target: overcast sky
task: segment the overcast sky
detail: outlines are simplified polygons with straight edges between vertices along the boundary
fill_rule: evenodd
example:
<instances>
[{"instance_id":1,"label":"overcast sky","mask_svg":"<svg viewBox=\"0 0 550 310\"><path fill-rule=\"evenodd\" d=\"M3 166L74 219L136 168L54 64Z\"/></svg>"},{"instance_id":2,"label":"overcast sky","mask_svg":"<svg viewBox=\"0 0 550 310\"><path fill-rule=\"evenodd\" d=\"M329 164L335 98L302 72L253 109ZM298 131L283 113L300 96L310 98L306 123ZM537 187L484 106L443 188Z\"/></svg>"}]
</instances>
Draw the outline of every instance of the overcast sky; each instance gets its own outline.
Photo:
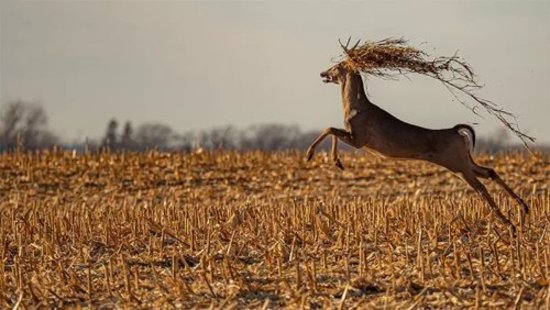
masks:
<instances>
[{"instance_id":1,"label":"overcast sky","mask_svg":"<svg viewBox=\"0 0 550 310\"><path fill-rule=\"evenodd\" d=\"M441 1L291 2L162 2L2 1L0 5L0 104L19 99L40 102L50 115L50 127L69 141L87 136L95 139L103 135L108 120L115 116L120 122L129 120L136 124L147 122L162 122L181 132L230 125L242 128L252 124L269 123L297 124L306 129L342 126L342 114L338 86L322 84L318 73L332 65L333 58L341 54L337 39L349 37L377 40L388 37L406 37L414 46L419 44L433 55L451 55L457 50L476 70L486 87L478 94L517 114L522 129L546 143L550 141L550 1ZM402 119L425 127L436 128L450 127L457 123L480 123L474 127L480 136L493 134L501 126L489 116L484 119L476 116L456 102L439 81L414 77L410 80L389 81L371 78L366 83L371 100Z\"/></svg>"}]
</instances>

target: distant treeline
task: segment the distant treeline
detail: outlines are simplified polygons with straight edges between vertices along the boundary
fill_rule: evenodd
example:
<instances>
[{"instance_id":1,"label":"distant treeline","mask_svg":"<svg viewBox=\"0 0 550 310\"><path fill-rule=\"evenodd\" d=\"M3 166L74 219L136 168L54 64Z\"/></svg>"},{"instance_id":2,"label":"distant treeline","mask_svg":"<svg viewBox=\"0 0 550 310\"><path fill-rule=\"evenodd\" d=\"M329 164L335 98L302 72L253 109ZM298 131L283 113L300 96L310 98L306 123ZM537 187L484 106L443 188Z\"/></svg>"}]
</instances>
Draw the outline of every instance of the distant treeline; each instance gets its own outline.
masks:
<instances>
[{"instance_id":1,"label":"distant treeline","mask_svg":"<svg viewBox=\"0 0 550 310\"><path fill-rule=\"evenodd\" d=\"M270 124L255 125L244 129L238 129L232 126L220 127L208 130L177 133L170 127L161 123L148 123L140 124L135 127L129 120L122 124L115 118L108 121L103 137L70 143L63 143L61 139L48 128L48 120L46 112L41 105L20 101L15 101L2 106L0 114L0 151L18 150L33 150L50 148L56 146L69 149L97 151L103 150L118 151L143 151L154 149L165 151L191 151L197 149L214 150L218 149L233 150L260 150L269 151L292 150L305 150L314 139L319 135L321 130L303 131L296 125ZM502 130L490 138L479 138L476 147L477 152L496 152L515 148L522 149L517 145L511 147L508 143L508 136L506 131ZM328 149L330 139L326 139L321 148ZM340 147L348 150L352 148L342 143ZM550 150L546 147L544 151Z\"/></svg>"},{"instance_id":2,"label":"distant treeline","mask_svg":"<svg viewBox=\"0 0 550 310\"><path fill-rule=\"evenodd\" d=\"M117 151L121 150L142 151L150 149L155 149L167 151L189 151L200 148L210 150L222 149L231 150L263 150L270 151L300 149L306 149L319 133L318 131L302 132L298 126L293 126L277 124L268 124L252 126L245 129L237 129L232 126L220 127L204 131L192 131L181 134L174 131L168 126L160 123L147 123L137 126L135 130L132 124L128 121L121 127L116 119L112 119L108 123L105 136L101 139L100 143L94 143L93 147L106 148Z\"/></svg>"}]
</instances>

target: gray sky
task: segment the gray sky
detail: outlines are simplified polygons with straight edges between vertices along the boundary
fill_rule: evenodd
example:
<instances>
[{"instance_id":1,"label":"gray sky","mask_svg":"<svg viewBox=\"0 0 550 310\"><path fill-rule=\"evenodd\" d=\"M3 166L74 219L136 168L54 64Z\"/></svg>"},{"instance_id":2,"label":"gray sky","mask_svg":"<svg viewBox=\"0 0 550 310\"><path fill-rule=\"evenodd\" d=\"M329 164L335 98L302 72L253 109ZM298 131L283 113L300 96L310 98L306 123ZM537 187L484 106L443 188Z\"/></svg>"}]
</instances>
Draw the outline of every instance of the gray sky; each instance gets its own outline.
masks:
<instances>
[{"instance_id":1,"label":"gray sky","mask_svg":"<svg viewBox=\"0 0 550 310\"><path fill-rule=\"evenodd\" d=\"M521 128L547 144L550 140L550 1L461 1L275 2L160 2L2 1L0 5L0 103L20 99L41 102L50 115L50 127L68 140L86 136L94 138L103 136L108 119L115 117L122 122L130 120L135 124L152 121L168 124L179 132L204 129L231 124L239 128L266 122L297 124L306 129L343 126L338 86L322 84L318 73L332 65L331 59L341 53L337 39L350 37L375 40L390 37L405 37L414 45L427 42L421 46L434 55L451 55L457 50L474 68L486 87L478 94L519 115ZM489 116L478 118L455 101L439 82L420 77L390 81L371 78L367 81L368 93L372 101L404 120L426 127L437 128L450 127L457 123L481 123L475 127L479 135L490 135L501 126Z\"/></svg>"}]
</instances>

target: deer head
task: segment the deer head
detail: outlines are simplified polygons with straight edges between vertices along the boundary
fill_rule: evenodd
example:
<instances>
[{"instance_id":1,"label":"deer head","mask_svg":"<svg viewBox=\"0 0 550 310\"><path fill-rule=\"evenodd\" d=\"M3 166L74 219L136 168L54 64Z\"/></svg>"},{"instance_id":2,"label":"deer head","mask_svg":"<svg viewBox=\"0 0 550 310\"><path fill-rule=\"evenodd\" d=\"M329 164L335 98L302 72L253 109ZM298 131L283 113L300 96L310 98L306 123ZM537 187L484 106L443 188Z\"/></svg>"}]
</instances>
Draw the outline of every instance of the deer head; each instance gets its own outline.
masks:
<instances>
[{"instance_id":1,"label":"deer head","mask_svg":"<svg viewBox=\"0 0 550 310\"><path fill-rule=\"evenodd\" d=\"M344 52L347 57L348 55L347 59L320 73L321 77L325 83L331 83L340 84L348 73L352 72L348 62L352 59L348 56L350 56L360 43L360 39L355 43L353 47L349 48L350 40L351 42L351 36L347 41L345 45L339 40L339 43Z\"/></svg>"},{"instance_id":2,"label":"deer head","mask_svg":"<svg viewBox=\"0 0 550 310\"><path fill-rule=\"evenodd\" d=\"M340 84L343 80L348 72L345 67L342 63L338 63L332 67L320 73L321 78L322 78L324 83L331 83Z\"/></svg>"}]
</instances>

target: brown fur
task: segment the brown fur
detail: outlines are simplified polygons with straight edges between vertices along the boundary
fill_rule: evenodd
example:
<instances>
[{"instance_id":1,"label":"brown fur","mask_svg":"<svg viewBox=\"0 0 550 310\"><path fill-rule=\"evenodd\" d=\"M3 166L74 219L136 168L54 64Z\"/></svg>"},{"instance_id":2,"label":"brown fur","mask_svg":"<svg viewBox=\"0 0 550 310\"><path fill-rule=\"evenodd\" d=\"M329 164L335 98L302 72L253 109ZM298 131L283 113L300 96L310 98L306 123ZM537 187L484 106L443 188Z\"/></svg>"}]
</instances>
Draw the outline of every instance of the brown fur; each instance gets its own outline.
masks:
<instances>
[{"instance_id":1,"label":"brown fur","mask_svg":"<svg viewBox=\"0 0 550 310\"><path fill-rule=\"evenodd\" d=\"M459 130L465 128L471 131L474 144L476 136L470 126L460 124L452 128L434 130L421 127L402 121L369 101L365 93L362 79L360 75L348 69L344 64L340 63L320 74L326 81L341 85L341 91L345 129L340 129L331 127L324 130L321 134L310 146L306 155L308 161L313 157L315 148L320 143L328 136L332 135L331 157L337 167L343 170L343 166L339 159L337 149L337 141L341 140L356 148L368 148L389 157L415 159L427 161L444 167L453 172L461 174L466 182L473 188L486 200L497 217L503 222L507 224L515 231L513 224L503 215L483 184L477 178L487 178L495 181L522 206L525 213L529 210L528 206L498 175L493 169L480 166L472 160L469 138L460 134Z\"/></svg>"}]
</instances>

